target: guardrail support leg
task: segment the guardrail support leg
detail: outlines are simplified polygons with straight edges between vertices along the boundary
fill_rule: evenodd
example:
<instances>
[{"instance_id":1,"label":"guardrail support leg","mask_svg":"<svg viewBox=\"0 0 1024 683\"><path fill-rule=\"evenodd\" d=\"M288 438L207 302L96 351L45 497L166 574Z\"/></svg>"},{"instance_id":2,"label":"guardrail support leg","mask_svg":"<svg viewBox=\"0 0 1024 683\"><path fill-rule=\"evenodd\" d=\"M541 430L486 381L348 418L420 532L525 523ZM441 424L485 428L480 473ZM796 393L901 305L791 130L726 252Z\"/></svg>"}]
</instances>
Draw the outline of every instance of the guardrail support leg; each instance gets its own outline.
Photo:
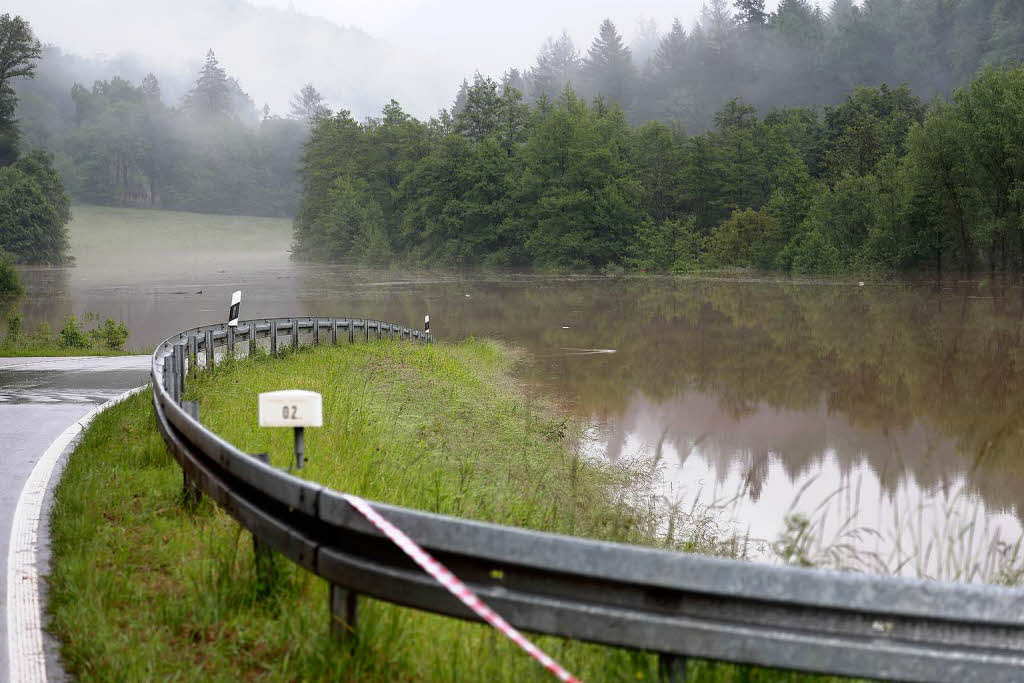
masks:
<instances>
[{"instance_id":1,"label":"guardrail support leg","mask_svg":"<svg viewBox=\"0 0 1024 683\"><path fill-rule=\"evenodd\" d=\"M358 616L358 594L343 587L331 584L329 597L331 617L331 635L343 644L355 640Z\"/></svg>"},{"instance_id":2,"label":"guardrail support leg","mask_svg":"<svg viewBox=\"0 0 1024 683\"><path fill-rule=\"evenodd\" d=\"M194 509L199 503L201 499L201 491L190 478L183 468L183 504L188 509ZM199 401L183 401L181 404L186 413L190 415L194 420L199 420Z\"/></svg>"},{"instance_id":3,"label":"guardrail support leg","mask_svg":"<svg viewBox=\"0 0 1024 683\"><path fill-rule=\"evenodd\" d=\"M659 678L662 683L685 683L686 679L686 658L679 655L659 654L658 661Z\"/></svg>"},{"instance_id":4,"label":"guardrail support leg","mask_svg":"<svg viewBox=\"0 0 1024 683\"><path fill-rule=\"evenodd\" d=\"M313 318L313 343L315 347L320 345L320 318Z\"/></svg>"},{"instance_id":5,"label":"guardrail support leg","mask_svg":"<svg viewBox=\"0 0 1024 683\"><path fill-rule=\"evenodd\" d=\"M230 356L234 356L235 338L235 327L231 326L228 326L226 336L227 334L227 353L226 355Z\"/></svg>"},{"instance_id":6,"label":"guardrail support leg","mask_svg":"<svg viewBox=\"0 0 1024 683\"><path fill-rule=\"evenodd\" d=\"M277 324L277 320L272 320L270 323L270 354L272 357L278 355Z\"/></svg>"},{"instance_id":7,"label":"guardrail support leg","mask_svg":"<svg viewBox=\"0 0 1024 683\"><path fill-rule=\"evenodd\" d=\"M249 357L251 358L255 356L257 344L256 335L256 322L250 322L248 326L248 333Z\"/></svg>"},{"instance_id":8,"label":"guardrail support leg","mask_svg":"<svg viewBox=\"0 0 1024 683\"><path fill-rule=\"evenodd\" d=\"M185 358L187 354L185 343L177 343L172 348L172 352L171 361L173 365L174 377L174 381L172 395L174 400L180 404L183 398L185 379Z\"/></svg>"},{"instance_id":9,"label":"guardrail support leg","mask_svg":"<svg viewBox=\"0 0 1024 683\"><path fill-rule=\"evenodd\" d=\"M279 568L272 548L261 542L257 536L253 533L252 538L254 553L254 563L257 585L257 591L260 597L267 597L273 592L279 581ZM269 463L269 455L265 453L258 453L253 456L265 463Z\"/></svg>"},{"instance_id":10,"label":"guardrail support leg","mask_svg":"<svg viewBox=\"0 0 1024 683\"><path fill-rule=\"evenodd\" d=\"M213 370L215 360L213 336L213 331L208 329L205 333L205 344L206 364L207 370Z\"/></svg>"},{"instance_id":11,"label":"guardrail support leg","mask_svg":"<svg viewBox=\"0 0 1024 683\"><path fill-rule=\"evenodd\" d=\"M292 320L292 328L291 332L292 340L292 350L299 350L299 321L297 318Z\"/></svg>"},{"instance_id":12,"label":"guardrail support leg","mask_svg":"<svg viewBox=\"0 0 1024 683\"><path fill-rule=\"evenodd\" d=\"M330 319L331 337L331 341L332 345L337 345L337 339L338 321L333 318Z\"/></svg>"}]
</instances>

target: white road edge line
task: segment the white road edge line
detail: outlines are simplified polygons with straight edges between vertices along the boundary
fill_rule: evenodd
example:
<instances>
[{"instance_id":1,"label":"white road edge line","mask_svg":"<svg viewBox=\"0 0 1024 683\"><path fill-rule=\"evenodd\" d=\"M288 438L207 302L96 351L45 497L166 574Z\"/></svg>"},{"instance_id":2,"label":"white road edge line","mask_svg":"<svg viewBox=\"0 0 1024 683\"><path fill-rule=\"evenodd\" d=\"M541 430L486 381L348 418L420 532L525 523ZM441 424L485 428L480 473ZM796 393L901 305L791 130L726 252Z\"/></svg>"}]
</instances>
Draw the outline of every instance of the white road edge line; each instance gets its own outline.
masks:
<instances>
[{"instance_id":1,"label":"white road edge line","mask_svg":"<svg viewBox=\"0 0 1024 683\"><path fill-rule=\"evenodd\" d=\"M42 514L43 506L53 473L61 455L77 436L83 432L98 414L148 387L148 384L130 390L93 409L69 427L54 440L34 467L19 496L12 524L7 564L7 619L9 680L13 683L34 683L47 681L43 631L42 604L40 596L41 579L37 559L40 527L45 521Z\"/></svg>"}]
</instances>

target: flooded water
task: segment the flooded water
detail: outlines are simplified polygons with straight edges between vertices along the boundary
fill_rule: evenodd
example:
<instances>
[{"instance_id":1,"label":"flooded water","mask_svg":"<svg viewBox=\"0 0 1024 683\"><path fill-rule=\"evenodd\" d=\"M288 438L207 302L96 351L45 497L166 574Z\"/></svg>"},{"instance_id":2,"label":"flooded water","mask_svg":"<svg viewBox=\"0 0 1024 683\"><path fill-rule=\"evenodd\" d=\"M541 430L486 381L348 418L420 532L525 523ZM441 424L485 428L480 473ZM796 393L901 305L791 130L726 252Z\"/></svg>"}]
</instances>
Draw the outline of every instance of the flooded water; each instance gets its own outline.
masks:
<instances>
[{"instance_id":1,"label":"flooded water","mask_svg":"<svg viewBox=\"0 0 1024 683\"><path fill-rule=\"evenodd\" d=\"M206 220L228 220L183 214L156 227L157 212L114 212L85 208L73 226L76 267L25 269L27 325L46 319L56 329L65 315L88 310L126 320L133 345L147 349L182 328L225 320L232 289L243 289L242 317L302 315L366 316L416 325L429 313L435 337L494 336L529 349L535 362L523 371L526 380L588 420L587 452L612 460L654 458L663 477L658 495L686 511L712 509L723 528L752 538L752 555L766 558L792 512L806 515L820 541L801 550L807 559L824 564L962 579L992 578L1021 532L1019 503L1024 486L1024 289L981 281L890 283L629 279L503 274L413 273L293 264L287 259L288 224L257 219L238 240L229 227L196 227Z\"/></svg>"}]
</instances>

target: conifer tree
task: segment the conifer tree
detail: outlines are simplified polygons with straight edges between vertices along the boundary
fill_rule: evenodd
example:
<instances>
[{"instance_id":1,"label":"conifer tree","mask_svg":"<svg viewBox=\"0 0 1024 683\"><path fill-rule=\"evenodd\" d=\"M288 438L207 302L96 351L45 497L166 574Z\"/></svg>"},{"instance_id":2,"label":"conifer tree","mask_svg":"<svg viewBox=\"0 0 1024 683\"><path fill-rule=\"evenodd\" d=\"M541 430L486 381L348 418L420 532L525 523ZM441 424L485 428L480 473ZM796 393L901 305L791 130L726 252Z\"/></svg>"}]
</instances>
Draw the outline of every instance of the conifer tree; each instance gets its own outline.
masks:
<instances>
[{"instance_id":1,"label":"conifer tree","mask_svg":"<svg viewBox=\"0 0 1024 683\"><path fill-rule=\"evenodd\" d=\"M600 26L598 35L594 40L583 63L583 74L589 93L596 97L600 95L627 106L630 102L630 97L635 71L630 50L624 43L611 19L605 19Z\"/></svg>"},{"instance_id":2,"label":"conifer tree","mask_svg":"<svg viewBox=\"0 0 1024 683\"><path fill-rule=\"evenodd\" d=\"M684 68L686 60L687 40L686 32L679 20L675 19L669 32L661 40L653 56L653 66L656 74L671 74Z\"/></svg>"},{"instance_id":3,"label":"conifer tree","mask_svg":"<svg viewBox=\"0 0 1024 683\"><path fill-rule=\"evenodd\" d=\"M538 56L536 65L530 69L529 78L531 85L531 97L535 102L545 96L549 99L557 97L567 85L577 81L581 65L581 60L573 42L564 30L560 37L556 40L549 38L542 48Z\"/></svg>"},{"instance_id":4,"label":"conifer tree","mask_svg":"<svg viewBox=\"0 0 1024 683\"><path fill-rule=\"evenodd\" d=\"M212 48L206 54L205 62L195 85L185 98L184 105L187 110L202 117L230 117L232 113L232 89L224 69L220 67Z\"/></svg>"},{"instance_id":5,"label":"conifer tree","mask_svg":"<svg viewBox=\"0 0 1024 683\"><path fill-rule=\"evenodd\" d=\"M311 83L307 83L292 99L290 103L292 118L301 120L311 124L321 117L330 115L330 110L326 107L322 96Z\"/></svg>"},{"instance_id":6,"label":"conifer tree","mask_svg":"<svg viewBox=\"0 0 1024 683\"><path fill-rule=\"evenodd\" d=\"M735 5L736 13L736 18L743 26L750 27L764 26L766 24L768 15L765 9L765 0L736 0Z\"/></svg>"}]
</instances>

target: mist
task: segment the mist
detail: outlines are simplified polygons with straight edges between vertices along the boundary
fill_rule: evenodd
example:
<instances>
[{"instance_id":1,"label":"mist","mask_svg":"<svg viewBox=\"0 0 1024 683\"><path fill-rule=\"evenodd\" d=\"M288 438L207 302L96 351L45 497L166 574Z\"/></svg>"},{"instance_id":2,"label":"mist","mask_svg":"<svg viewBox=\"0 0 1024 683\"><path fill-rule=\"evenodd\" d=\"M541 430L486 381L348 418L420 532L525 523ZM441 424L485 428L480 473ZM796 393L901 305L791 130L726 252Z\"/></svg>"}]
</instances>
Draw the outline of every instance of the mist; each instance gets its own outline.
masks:
<instances>
[{"instance_id":1,"label":"mist","mask_svg":"<svg viewBox=\"0 0 1024 683\"><path fill-rule=\"evenodd\" d=\"M388 99L397 99L409 113L425 118L452 104L460 82L478 72L498 78L509 67L524 71L532 65L544 41L565 31L584 54L602 19L612 18L628 43L636 43L640 22L653 22L660 34L666 32L676 16L688 29L699 19L702 0L648 0L626 3L615 0L517 3L498 10L465 0L390 0L370 3L323 0L214 0L184 0L174 3L134 2L130 0L85 0L81 2L9 0L5 10L24 16L44 43L58 46L65 52L112 64L102 78L118 75L135 80L150 70L161 80L165 101L174 106L193 81L207 50L212 48L227 71L236 78L258 107L268 104L273 113L287 113L288 102L303 83L312 82L324 96L328 107L350 109L357 118L377 114ZM127 73L120 71L126 63L132 66Z\"/></svg>"}]
</instances>

